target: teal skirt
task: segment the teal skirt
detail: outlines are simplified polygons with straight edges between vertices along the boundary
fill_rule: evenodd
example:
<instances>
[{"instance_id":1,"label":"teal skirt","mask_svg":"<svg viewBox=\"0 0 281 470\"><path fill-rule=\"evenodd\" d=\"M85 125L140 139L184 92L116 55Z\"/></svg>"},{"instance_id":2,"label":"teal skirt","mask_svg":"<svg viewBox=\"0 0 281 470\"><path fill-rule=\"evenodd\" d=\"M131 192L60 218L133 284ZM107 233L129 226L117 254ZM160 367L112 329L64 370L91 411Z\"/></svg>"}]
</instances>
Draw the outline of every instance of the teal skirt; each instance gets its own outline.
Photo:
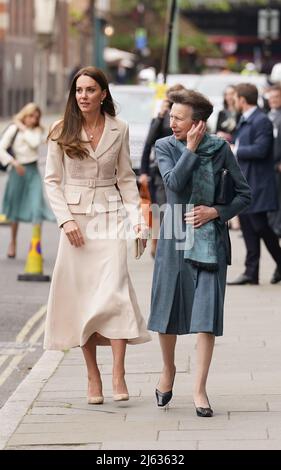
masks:
<instances>
[{"instance_id":1,"label":"teal skirt","mask_svg":"<svg viewBox=\"0 0 281 470\"><path fill-rule=\"evenodd\" d=\"M189 272L189 276L193 281L193 298L192 307L190 312L187 316L185 311L180 304L184 302L182 292L178 292L175 298L166 333L179 335L183 334L203 332L213 334L216 336L223 336L223 330L224 304L226 280L227 265L225 248L221 238L217 238L217 247L218 263L219 267L218 271L211 272L194 266L190 263L186 263L186 268Z\"/></svg>"},{"instance_id":2,"label":"teal skirt","mask_svg":"<svg viewBox=\"0 0 281 470\"><path fill-rule=\"evenodd\" d=\"M40 223L44 220L55 221L54 215L44 199L42 181L36 162L24 165L26 171L25 172L24 176L18 175L14 168L10 171L4 194L2 211L8 219L14 222L26 222L35 224Z\"/></svg>"}]
</instances>

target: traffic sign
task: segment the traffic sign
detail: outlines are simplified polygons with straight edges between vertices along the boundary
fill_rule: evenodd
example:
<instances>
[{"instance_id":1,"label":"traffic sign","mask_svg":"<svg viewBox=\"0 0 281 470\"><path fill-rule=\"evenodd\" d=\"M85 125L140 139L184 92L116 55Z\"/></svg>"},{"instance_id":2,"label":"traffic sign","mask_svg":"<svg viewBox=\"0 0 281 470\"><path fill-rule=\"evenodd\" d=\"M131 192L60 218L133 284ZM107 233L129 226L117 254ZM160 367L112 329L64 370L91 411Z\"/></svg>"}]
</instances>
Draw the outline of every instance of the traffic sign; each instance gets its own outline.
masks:
<instances>
[{"instance_id":1,"label":"traffic sign","mask_svg":"<svg viewBox=\"0 0 281 470\"><path fill-rule=\"evenodd\" d=\"M147 46L147 33L145 29L143 28L137 28L135 34L135 45L136 49L141 50L145 49Z\"/></svg>"}]
</instances>

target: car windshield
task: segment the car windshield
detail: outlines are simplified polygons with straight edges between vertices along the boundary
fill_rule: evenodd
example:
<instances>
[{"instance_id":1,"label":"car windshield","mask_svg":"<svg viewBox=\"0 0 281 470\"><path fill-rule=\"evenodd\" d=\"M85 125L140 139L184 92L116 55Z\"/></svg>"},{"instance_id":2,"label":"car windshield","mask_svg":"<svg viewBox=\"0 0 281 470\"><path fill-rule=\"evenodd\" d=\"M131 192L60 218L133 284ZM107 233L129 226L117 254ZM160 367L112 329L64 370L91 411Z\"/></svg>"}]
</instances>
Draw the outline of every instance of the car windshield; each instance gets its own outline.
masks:
<instances>
[{"instance_id":1,"label":"car windshield","mask_svg":"<svg viewBox=\"0 0 281 470\"><path fill-rule=\"evenodd\" d=\"M123 89L125 90L115 90L114 87L111 91L113 99L116 105L118 117L126 121L130 124L143 124L147 126L151 120L153 113L153 109L154 103L153 96L154 94L152 90L148 89L146 91L148 92L138 92L136 89L132 90Z\"/></svg>"}]
</instances>

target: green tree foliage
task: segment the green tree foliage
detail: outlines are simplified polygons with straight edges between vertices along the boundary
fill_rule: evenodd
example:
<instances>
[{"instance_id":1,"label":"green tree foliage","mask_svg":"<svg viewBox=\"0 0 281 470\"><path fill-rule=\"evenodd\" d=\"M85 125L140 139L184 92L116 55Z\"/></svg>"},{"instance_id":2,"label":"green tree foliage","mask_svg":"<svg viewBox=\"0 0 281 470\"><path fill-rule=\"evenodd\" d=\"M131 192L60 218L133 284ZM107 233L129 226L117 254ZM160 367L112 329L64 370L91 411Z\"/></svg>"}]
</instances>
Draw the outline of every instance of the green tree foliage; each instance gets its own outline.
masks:
<instances>
[{"instance_id":1,"label":"green tree foliage","mask_svg":"<svg viewBox=\"0 0 281 470\"><path fill-rule=\"evenodd\" d=\"M154 12L159 14L161 16L166 15L166 11L167 5L168 4L167 0L152 0L154 1L148 0L115 0L116 2L116 10L118 10L121 12L130 12L135 9L140 3L144 4L145 8L147 8Z\"/></svg>"},{"instance_id":2,"label":"green tree foliage","mask_svg":"<svg viewBox=\"0 0 281 470\"><path fill-rule=\"evenodd\" d=\"M269 0L178 0L181 8L200 8L204 7L210 9L228 12L234 7L246 5L251 6L249 5L268 6Z\"/></svg>"},{"instance_id":3,"label":"green tree foliage","mask_svg":"<svg viewBox=\"0 0 281 470\"><path fill-rule=\"evenodd\" d=\"M120 49L134 51L135 43L135 31L143 20L147 33L150 54L148 61L156 66L160 65L161 59L166 42L168 11L172 0L115 0L114 5L113 20L116 33L109 40L109 45ZM221 52L217 46L209 42L207 36L196 28L189 24L182 18L179 22L179 33L178 44L184 58L186 48L191 47L195 49L199 57L221 57ZM145 10L142 18L142 13L137 11L137 6L141 3L145 6ZM188 3L184 0L178 0L180 7L184 7Z\"/></svg>"},{"instance_id":4,"label":"green tree foliage","mask_svg":"<svg viewBox=\"0 0 281 470\"><path fill-rule=\"evenodd\" d=\"M268 6L269 0L178 0L178 4L180 8L187 8L191 7L193 8L197 7L200 8L204 7L222 11L230 11L233 6L253 5ZM152 0L154 1L146 0L115 0L117 7L120 11L130 11L135 8L136 8L139 3L142 3L148 7L161 15L166 14L165 10L170 0Z\"/></svg>"},{"instance_id":5,"label":"green tree foliage","mask_svg":"<svg viewBox=\"0 0 281 470\"><path fill-rule=\"evenodd\" d=\"M184 38L180 36L180 47L184 47L189 46L193 47L198 51L199 55L206 57L206 56L215 57L221 57L221 52L215 44L211 43L206 35L198 31Z\"/></svg>"}]
</instances>

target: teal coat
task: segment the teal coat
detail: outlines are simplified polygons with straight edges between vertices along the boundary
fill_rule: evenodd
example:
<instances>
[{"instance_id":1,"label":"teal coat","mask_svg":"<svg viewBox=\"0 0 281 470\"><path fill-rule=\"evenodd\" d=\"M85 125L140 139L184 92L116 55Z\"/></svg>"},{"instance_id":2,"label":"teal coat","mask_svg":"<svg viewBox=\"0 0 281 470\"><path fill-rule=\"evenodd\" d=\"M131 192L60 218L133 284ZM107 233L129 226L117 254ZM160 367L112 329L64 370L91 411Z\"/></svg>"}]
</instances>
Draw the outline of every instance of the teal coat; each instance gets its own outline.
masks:
<instances>
[{"instance_id":1,"label":"teal coat","mask_svg":"<svg viewBox=\"0 0 281 470\"><path fill-rule=\"evenodd\" d=\"M182 152L178 147L174 136L170 136L157 141L155 147L158 164L165 186L167 201L167 205L161 227L156 254L152 288L151 311L148 325L148 329L162 333L184 334L193 332L189 325L194 324L193 301L198 279L196 271L184 259L185 232L186 226L183 217L192 192L192 173L198 163L198 156L187 149ZM226 222L249 206L251 201L251 195L249 187L227 142L212 157L215 183L216 187L219 182L219 173L222 168L228 168L234 182L236 195L229 205L214 205L219 214L219 218L215 220L219 262L219 272L213 273L212 284L217 286L221 298L217 302L217 293L210 291L210 285L206 286L204 302L207 306L211 299L215 299L220 311L214 313L216 324L211 332L217 335L222 334L222 326L223 304L226 279L226 264L231 264L231 245ZM203 272L202 279L208 279Z\"/></svg>"}]
</instances>

